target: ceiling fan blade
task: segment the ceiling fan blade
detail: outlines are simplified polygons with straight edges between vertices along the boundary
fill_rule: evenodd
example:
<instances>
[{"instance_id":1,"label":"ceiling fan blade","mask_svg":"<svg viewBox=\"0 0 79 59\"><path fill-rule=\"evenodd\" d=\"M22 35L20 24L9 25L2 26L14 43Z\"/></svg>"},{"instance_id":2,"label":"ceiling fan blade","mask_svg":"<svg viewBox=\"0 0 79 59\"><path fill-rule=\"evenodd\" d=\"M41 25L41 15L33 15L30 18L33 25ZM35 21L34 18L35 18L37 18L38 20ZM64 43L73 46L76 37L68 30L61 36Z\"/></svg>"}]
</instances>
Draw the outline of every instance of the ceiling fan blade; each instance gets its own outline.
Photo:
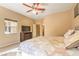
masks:
<instances>
[{"instance_id":1,"label":"ceiling fan blade","mask_svg":"<svg viewBox=\"0 0 79 59\"><path fill-rule=\"evenodd\" d=\"M38 7L39 3L33 3L33 6L37 5Z\"/></svg>"},{"instance_id":2,"label":"ceiling fan blade","mask_svg":"<svg viewBox=\"0 0 79 59\"><path fill-rule=\"evenodd\" d=\"M33 9L39 10L43 10L44 11L46 9L42 8L35 8L34 5L36 4L35 2L33 6L26 5L28 4L23 3L23 5L29 7ZM38 4L39 6L39 3Z\"/></svg>"},{"instance_id":3,"label":"ceiling fan blade","mask_svg":"<svg viewBox=\"0 0 79 59\"><path fill-rule=\"evenodd\" d=\"M33 3L33 5L34 7L36 3Z\"/></svg>"},{"instance_id":4,"label":"ceiling fan blade","mask_svg":"<svg viewBox=\"0 0 79 59\"><path fill-rule=\"evenodd\" d=\"M34 8L24 3L23 4L23 5L28 7L32 8Z\"/></svg>"},{"instance_id":5,"label":"ceiling fan blade","mask_svg":"<svg viewBox=\"0 0 79 59\"><path fill-rule=\"evenodd\" d=\"M33 10L29 10L26 12L31 12Z\"/></svg>"},{"instance_id":6,"label":"ceiling fan blade","mask_svg":"<svg viewBox=\"0 0 79 59\"><path fill-rule=\"evenodd\" d=\"M43 10L44 11L46 9L42 8L34 8L38 10Z\"/></svg>"}]
</instances>

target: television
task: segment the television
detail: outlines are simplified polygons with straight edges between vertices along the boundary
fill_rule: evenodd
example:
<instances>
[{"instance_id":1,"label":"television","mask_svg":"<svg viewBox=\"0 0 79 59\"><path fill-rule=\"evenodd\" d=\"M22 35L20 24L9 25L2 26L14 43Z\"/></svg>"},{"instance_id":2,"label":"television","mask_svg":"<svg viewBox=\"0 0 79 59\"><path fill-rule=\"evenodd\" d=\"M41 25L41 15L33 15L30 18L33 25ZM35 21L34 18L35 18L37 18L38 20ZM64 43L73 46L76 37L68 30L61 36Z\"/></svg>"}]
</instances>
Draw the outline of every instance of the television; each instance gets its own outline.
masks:
<instances>
[{"instance_id":1,"label":"television","mask_svg":"<svg viewBox=\"0 0 79 59\"><path fill-rule=\"evenodd\" d=\"M22 26L22 32L26 32L30 31L30 26Z\"/></svg>"}]
</instances>

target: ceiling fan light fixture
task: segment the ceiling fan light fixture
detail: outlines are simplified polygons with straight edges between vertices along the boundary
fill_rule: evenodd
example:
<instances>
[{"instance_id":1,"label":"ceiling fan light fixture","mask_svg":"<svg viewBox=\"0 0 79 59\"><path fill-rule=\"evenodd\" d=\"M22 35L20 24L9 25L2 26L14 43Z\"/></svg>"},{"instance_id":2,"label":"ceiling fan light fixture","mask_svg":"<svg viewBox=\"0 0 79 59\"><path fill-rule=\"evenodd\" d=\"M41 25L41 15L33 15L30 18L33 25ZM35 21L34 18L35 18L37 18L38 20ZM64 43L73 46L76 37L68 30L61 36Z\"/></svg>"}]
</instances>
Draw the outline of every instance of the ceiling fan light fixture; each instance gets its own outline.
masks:
<instances>
[{"instance_id":1,"label":"ceiling fan light fixture","mask_svg":"<svg viewBox=\"0 0 79 59\"><path fill-rule=\"evenodd\" d=\"M33 9L35 10L32 11L32 13L38 15L38 13L42 12L38 10Z\"/></svg>"},{"instance_id":2,"label":"ceiling fan light fixture","mask_svg":"<svg viewBox=\"0 0 79 59\"><path fill-rule=\"evenodd\" d=\"M37 16L39 13L43 13L45 10L46 9L42 7L41 3L33 3L33 5L31 6L24 3L23 5L28 7L32 9L27 11L29 12L32 11L32 13L36 14Z\"/></svg>"}]
</instances>

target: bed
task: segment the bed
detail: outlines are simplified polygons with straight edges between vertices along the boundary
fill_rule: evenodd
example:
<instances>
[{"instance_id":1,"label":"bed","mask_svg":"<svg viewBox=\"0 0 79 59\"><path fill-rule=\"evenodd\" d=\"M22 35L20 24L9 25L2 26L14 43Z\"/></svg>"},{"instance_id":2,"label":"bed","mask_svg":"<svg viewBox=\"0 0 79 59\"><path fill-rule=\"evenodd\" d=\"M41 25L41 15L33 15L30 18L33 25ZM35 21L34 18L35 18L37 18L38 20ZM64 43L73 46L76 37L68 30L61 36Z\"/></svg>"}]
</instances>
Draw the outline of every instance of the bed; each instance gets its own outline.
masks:
<instances>
[{"instance_id":1,"label":"bed","mask_svg":"<svg viewBox=\"0 0 79 59\"><path fill-rule=\"evenodd\" d=\"M57 49L60 45L62 47L64 45L62 39L64 38L62 37L41 37L43 36L35 38L22 42L20 45L20 49L26 53L37 56L49 55L53 55L52 51L53 53L56 47ZM60 39L58 40L55 39Z\"/></svg>"},{"instance_id":2,"label":"bed","mask_svg":"<svg viewBox=\"0 0 79 59\"><path fill-rule=\"evenodd\" d=\"M21 43L19 47L19 50L26 54L34 56L53 56L58 55L56 56L63 55L61 56L72 55L77 55L75 54L79 55L79 54L76 53L79 53L79 49L78 49L74 47L78 47L79 45L79 31L75 31L74 33L74 30L70 30L66 33L65 34L65 35L61 37L62 36L42 36L27 40Z\"/></svg>"}]
</instances>

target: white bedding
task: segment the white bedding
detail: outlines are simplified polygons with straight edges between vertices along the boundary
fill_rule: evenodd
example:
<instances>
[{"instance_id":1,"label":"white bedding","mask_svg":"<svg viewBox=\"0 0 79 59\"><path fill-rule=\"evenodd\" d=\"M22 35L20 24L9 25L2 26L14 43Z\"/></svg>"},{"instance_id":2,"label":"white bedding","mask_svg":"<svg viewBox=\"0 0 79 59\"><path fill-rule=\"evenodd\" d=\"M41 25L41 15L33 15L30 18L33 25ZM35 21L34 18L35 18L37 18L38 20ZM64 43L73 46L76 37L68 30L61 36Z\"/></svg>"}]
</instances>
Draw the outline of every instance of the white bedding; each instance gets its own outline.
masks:
<instances>
[{"instance_id":1,"label":"white bedding","mask_svg":"<svg viewBox=\"0 0 79 59\"><path fill-rule=\"evenodd\" d=\"M66 50L65 50L63 41L60 39L62 37L37 37L39 38L34 38L23 42L21 43L19 49L20 47L20 50L28 54L35 56L45 56L58 55L67 55Z\"/></svg>"},{"instance_id":2,"label":"white bedding","mask_svg":"<svg viewBox=\"0 0 79 59\"><path fill-rule=\"evenodd\" d=\"M34 38L35 39L27 40L27 41L25 41L20 44L20 49L26 53L31 54L31 55L47 55L47 50L49 49L50 50L52 49L53 52L53 48L52 45L47 41L47 39L44 40L43 38L39 37L38 38ZM50 48L50 49L49 48Z\"/></svg>"},{"instance_id":3,"label":"white bedding","mask_svg":"<svg viewBox=\"0 0 79 59\"><path fill-rule=\"evenodd\" d=\"M19 49L23 52L29 55L36 56L57 56L55 55L59 56L62 55L60 56L70 55L74 55L77 53L72 49L73 50L69 50L65 49L64 41L62 40L65 38L61 37L38 37L36 38L32 38L34 39L27 40L21 43ZM75 52L75 53L74 54L74 52Z\"/></svg>"}]
</instances>

